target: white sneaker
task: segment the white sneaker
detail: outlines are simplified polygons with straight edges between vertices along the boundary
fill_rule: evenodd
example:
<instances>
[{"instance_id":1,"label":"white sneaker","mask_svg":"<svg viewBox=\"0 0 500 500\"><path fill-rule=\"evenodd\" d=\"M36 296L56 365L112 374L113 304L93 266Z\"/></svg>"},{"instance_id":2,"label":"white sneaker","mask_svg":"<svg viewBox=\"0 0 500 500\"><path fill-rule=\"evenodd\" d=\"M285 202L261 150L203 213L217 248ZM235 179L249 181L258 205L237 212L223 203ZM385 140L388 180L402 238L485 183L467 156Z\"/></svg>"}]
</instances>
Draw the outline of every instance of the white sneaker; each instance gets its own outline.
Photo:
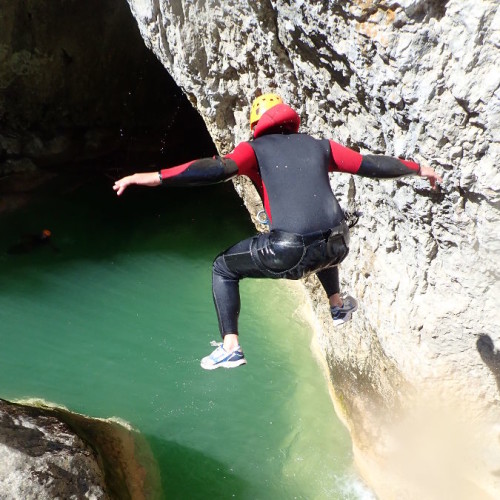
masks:
<instances>
[{"instance_id":1,"label":"white sneaker","mask_svg":"<svg viewBox=\"0 0 500 500\"><path fill-rule=\"evenodd\" d=\"M218 347L208 356L204 357L201 361L201 368L208 370L212 370L220 367L229 368L234 368L247 363L242 350L239 345L233 350L229 352L224 349L223 344L212 341L210 345Z\"/></svg>"}]
</instances>

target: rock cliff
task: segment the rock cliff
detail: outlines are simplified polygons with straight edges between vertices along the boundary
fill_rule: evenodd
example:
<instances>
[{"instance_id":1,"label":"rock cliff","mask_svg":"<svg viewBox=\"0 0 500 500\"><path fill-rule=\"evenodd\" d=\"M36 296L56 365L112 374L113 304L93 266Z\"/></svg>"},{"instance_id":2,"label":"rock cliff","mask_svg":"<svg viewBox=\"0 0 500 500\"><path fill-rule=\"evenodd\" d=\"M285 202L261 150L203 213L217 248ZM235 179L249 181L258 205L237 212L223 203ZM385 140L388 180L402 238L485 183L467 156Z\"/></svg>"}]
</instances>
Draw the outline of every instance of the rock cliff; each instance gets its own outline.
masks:
<instances>
[{"instance_id":1,"label":"rock cliff","mask_svg":"<svg viewBox=\"0 0 500 500\"><path fill-rule=\"evenodd\" d=\"M248 120L250 103L257 93L276 90L301 113L302 131L336 140L361 151L406 157L435 167L445 179L437 194L423 180L409 177L396 181L375 181L334 174L331 184L345 208L362 210L363 216L353 232L351 252L341 271L344 289L359 297L361 308L347 327L332 329L325 301L314 278L306 282L318 319L318 343L329 370L337 407L350 428L359 468L381 498L445 498L487 498L500 496L500 394L500 331L496 314L499 305L500 111L500 11L497 0L427 0L373 1L267 0L259 2L242 0L128 0L145 41L201 114L221 154L229 151L239 141L249 139ZM236 185L252 213L259 206L251 187L243 181Z\"/></svg>"}]
</instances>

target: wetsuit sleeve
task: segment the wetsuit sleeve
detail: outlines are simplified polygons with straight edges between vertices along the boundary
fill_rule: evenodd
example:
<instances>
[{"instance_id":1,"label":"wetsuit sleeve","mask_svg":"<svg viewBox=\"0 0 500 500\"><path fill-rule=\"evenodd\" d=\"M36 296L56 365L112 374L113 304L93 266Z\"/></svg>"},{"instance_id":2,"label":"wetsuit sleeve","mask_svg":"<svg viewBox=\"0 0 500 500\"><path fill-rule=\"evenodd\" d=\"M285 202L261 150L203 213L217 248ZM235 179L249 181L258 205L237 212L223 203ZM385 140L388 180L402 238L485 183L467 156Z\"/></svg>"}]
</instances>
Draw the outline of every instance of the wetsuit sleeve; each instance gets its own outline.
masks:
<instances>
[{"instance_id":1,"label":"wetsuit sleeve","mask_svg":"<svg viewBox=\"0 0 500 500\"><path fill-rule=\"evenodd\" d=\"M172 168L162 169L160 173L163 185L174 186L191 186L215 184L226 181L230 179L238 174L238 169L236 164L233 160L214 156L215 157L194 160Z\"/></svg>"},{"instance_id":2,"label":"wetsuit sleeve","mask_svg":"<svg viewBox=\"0 0 500 500\"><path fill-rule=\"evenodd\" d=\"M213 184L226 181L238 175L246 175L250 177L257 171L257 162L253 149L247 142L239 144L230 154L223 157L215 156L211 158L207 158L194 160L175 167L161 170L162 184L167 185L190 186Z\"/></svg>"},{"instance_id":3,"label":"wetsuit sleeve","mask_svg":"<svg viewBox=\"0 0 500 500\"><path fill-rule=\"evenodd\" d=\"M363 155L333 141L329 141L330 145L331 155L329 171L333 171L344 172L372 178L394 178L409 175L418 175L420 171L420 166L415 162L382 155Z\"/></svg>"}]
</instances>

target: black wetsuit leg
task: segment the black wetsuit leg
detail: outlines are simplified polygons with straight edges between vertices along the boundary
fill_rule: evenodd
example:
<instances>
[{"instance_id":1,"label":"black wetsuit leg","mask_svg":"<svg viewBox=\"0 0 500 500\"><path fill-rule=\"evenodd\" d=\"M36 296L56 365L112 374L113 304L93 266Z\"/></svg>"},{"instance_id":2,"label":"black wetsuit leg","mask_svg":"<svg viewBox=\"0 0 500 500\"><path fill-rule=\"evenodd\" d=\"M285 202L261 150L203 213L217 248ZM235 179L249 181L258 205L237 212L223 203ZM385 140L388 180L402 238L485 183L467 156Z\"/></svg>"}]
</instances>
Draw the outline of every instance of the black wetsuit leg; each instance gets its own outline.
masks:
<instances>
[{"instance_id":1,"label":"black wetsuit leg","mask_svg":"<svg viewBox=\"0 0 500 500\"><path fill-rule=\"evenodd\" d=\"M316 273L326 293L327 297L330 297L335 294L340 293L339 275L338 266L335 266L330 268L324 269Z\"/></svg>"},{"instance_id":2,"label":"black wetsuit leg","mask_svg":"<svg viewBox=\"0 0 500 500\"><path fill-rule=\"evenodd\" d=\"M239 281L243 278L299 279L309 274L338 265L348 254L348 235L336 235L330 238L319 236L310 237L274 230L269 233L264 233L242 241L223 252L215 260L213 266L213 296L219 322L219 326L222 337L229 333L237 333L240 308Z\"/></svg>"}]
</instances>

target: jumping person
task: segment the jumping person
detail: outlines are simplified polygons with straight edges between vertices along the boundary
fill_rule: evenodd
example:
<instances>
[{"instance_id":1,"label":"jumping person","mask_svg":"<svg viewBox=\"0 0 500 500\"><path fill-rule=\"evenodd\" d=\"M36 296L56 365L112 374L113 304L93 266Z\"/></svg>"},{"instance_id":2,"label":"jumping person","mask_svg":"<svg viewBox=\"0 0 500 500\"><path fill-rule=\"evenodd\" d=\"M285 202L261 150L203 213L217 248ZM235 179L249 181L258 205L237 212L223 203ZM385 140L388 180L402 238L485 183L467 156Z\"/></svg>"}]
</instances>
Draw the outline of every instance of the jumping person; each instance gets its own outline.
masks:
<instances>
[{"instance_id":1,"label":"jumping person","mask_svg":"<svg viewBox=\"0 0 500 500\"><path fill-rule=\"evenodd\" d=\"M273 278L298 279L313 273L317 275L328 297L334 324L341 324L349 320L358 303L351 297L340 297L338 266L347 256L349 249L349 231L344 214L330 186L329 172L343 172L373 178L394 178L409 175L419 175L428 179L434 189L441 179L432 168L418 165L414 162L381 155L362 155L331 140L325 139L319 140L309 135L298 133L300 122L299 115L276 94L264 94L253 101L249 123L254 140L240 143L229 155L196 160L157 172L136 173L116 181L113 188L120 196L129 185L158 186L181 186L211 184L228 180L239 175L245 175L253 182L262 200L268 218L270 231L241 241L220 254L213 263L213 297L223 342L214 344L218 347L201 361L202 368L210 370L220 367L231 368L245 364L246 360L239 343L238 319L240 310L239 281L243 278Z\"/></svg>"}]
</instances>

